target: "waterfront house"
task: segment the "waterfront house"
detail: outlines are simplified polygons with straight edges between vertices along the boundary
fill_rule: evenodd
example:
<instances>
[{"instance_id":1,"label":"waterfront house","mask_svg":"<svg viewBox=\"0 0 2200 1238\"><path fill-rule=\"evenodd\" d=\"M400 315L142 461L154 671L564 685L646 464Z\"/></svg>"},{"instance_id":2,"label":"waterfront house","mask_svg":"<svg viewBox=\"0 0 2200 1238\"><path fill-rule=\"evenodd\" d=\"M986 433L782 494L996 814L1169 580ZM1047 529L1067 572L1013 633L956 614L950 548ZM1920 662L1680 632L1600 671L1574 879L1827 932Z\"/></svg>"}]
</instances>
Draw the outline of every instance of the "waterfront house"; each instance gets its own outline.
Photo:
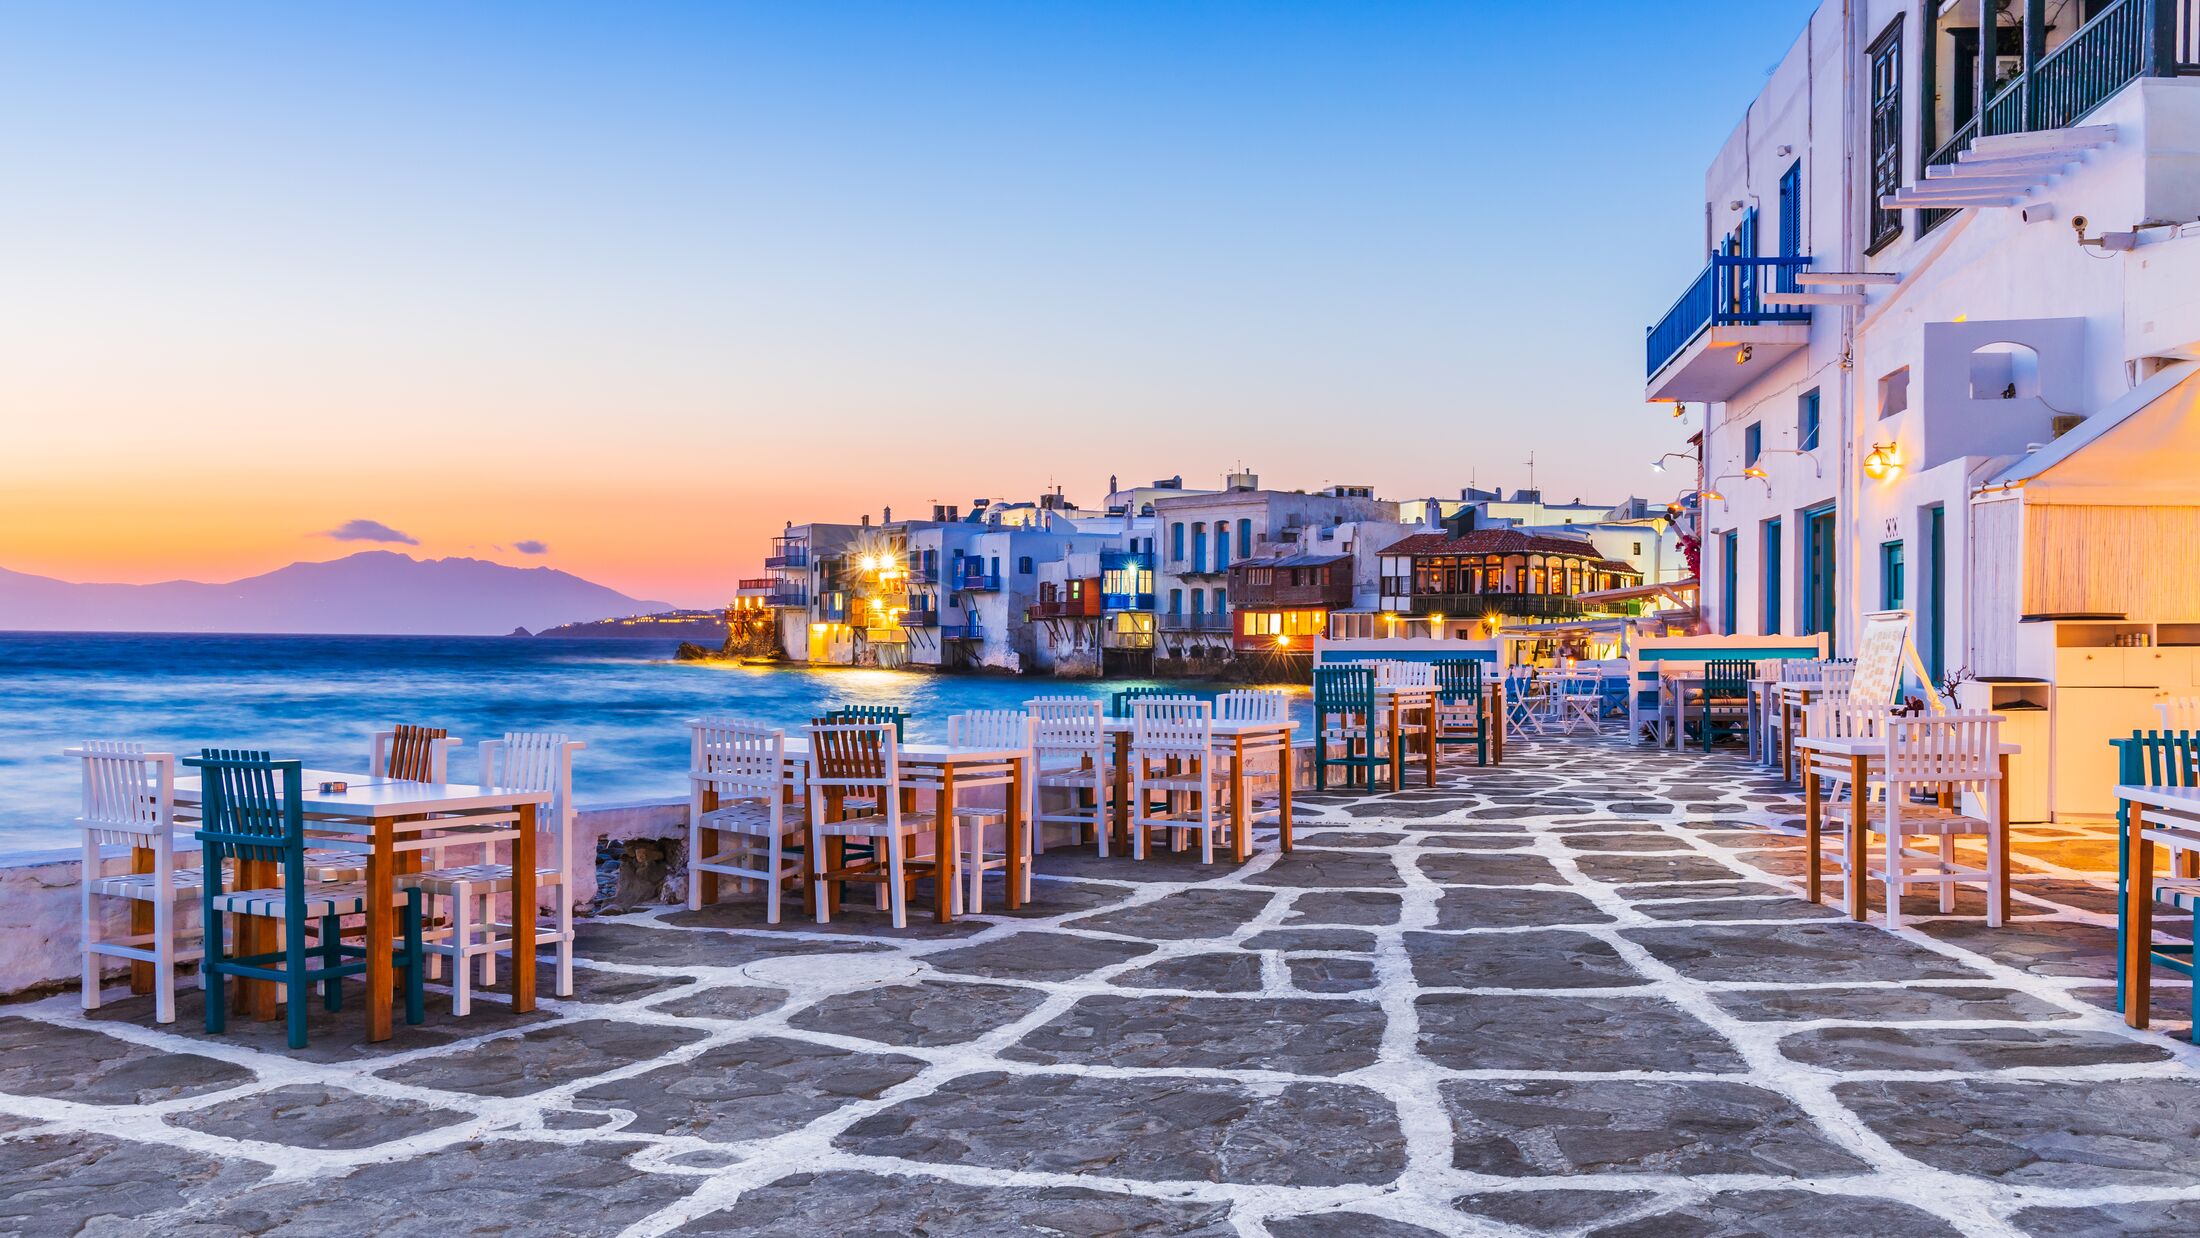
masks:
<instances>
[{"instance_id":1,"label":"waterfront house","mask_svg":"<svg viewBox=\"0 0 2200 1238\"><path fill-rule=\"evenodd\" d=\"M1261 555L1273 545L1297 540L1301 530L1367 520L1396 521L1398 504L1374 498L1370 487L1340 484L1315 493L1261 489L1257 474L1233 473L1220 493L1162 497L1153 502L1159 548L1154 575L1158 610L1155 620L1155 668L1191 672L1217 668L1231 658L1234 642L1228 591L1230 566L1239 559Z\"/></svg>"},{"instance_id":2,"label":"waterfront house","mask_svg":"<svg viewBox=\"0 0 2200 1238\"><path fill-rule=\"evenodd\" d=\"M2200 5L2194 0L1828 2L1785 55L1712 163L1705 183L1705 265L1648 333L1648 397L1702 410L1701 480L1684 483L1702 524L1702 621L1713 632L1828 634L1836 652L1851 652L1863 614L1907 609L1927 675L2033 680L1963 688L1968 703L2031 706L2023 762L2048 790L2018 817L2102 813L2112 806L2108 736L2151 723L2157 693L2191 691L2200 606L2184 551L2200 532L2200 455L2191 437L2192 378L2200 343L2200 173Z\"/></svg>"},{"instance_id":3,"label":"waterfront house","mask_svg":"<svg viewBox=\"0 0 2200 1238\"><path fill-rule=\"evenodd\" d=\"M1626 562L1607 558L1587 536L1515 529L1462 529L1455 526L1444 531L1419 533L1380 551L1379 619L1388 629L1364 634L1378 637L1407 634L1417 637L1490 636L1511 623L1576 620L1593 613L1578 595L1642 584L1641 573Z\"/></svg>"}]
</instances>

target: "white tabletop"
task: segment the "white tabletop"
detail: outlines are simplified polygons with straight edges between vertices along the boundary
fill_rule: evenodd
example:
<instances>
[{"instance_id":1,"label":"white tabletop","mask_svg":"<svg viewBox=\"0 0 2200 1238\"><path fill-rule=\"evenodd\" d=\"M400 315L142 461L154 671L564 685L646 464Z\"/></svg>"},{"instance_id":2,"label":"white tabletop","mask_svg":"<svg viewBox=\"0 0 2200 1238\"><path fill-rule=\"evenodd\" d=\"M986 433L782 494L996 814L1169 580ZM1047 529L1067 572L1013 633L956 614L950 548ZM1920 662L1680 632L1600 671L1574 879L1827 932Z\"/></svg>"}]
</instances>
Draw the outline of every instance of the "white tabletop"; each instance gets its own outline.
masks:
<instances>
[{"instance_id":1,"label":"white tabletop","mask_svg":"<svg viewBox=\"0 0 2200 1238\"><path fill-rule=\"evenodd\" d=\"M1300 724L1293 719L1273 720L1215 719L1211 722L1212 733L1219 739L1277 731L1289 731L1297 729ZM1135 720L1127 718L1106 718L1102 720L1103 730L1109 733L1124 733L1132 730Z\"/></svg>"},{"instance_id":2,"label":"white tabletop","mask_svg":"<svg viewBox=\"0 0 2200 1238\"><path fill-rule=\"evenodd\" d=\"M898 761L928 764L944 764L950 762L996 762L1027 758L1031 750L1023 747L988 747L925 742L897 743L896 750ZM810 753L810 743L806 736L789 736L784 740L787 757L807 760Z\"/></svg>"},{"instance_id":3,"label":"white tabletop","mask_svg":"<svg viewBox=\"0 0 2200 1238\"><path fill-rule=\"evenodd\" d=\"M1888 748L1885 737L1864 736L1860 737L1798 736L1794 741L1795 747L1837 756L1883 756ZM1997 755L2015 755L2022 752L2021 745L2002 743L1996 746Z\"/></svg>"},{"instance_id":4,"label":"white tabletop","mask_svg":"<svg viewBox=\"0 0 2200 1238\"><path fill-rule=\"evenodd\" d=\"M332 771L303 770L300 807L304 813L322 816L371 819L509 807L522 804L548 804L551 798L550 792L492 788L468 784L414 782ZM179 804L201 805L202 798L199 777L177 779L174 796ZM343 792L320 792L317 785L326 781L341 781L350 784Z\"/></svg>"},{"instance_id":5,"label":"white tabletop","mask_svg":"<svg viewBox=\"0 0 2200 1238\"><path fill-rule=\"evenodd\" d=\"M2179 813L2200 814L2200 788L2188 787L2168 787L2129 785L2118 785L2115 791L2119 799L2145 807Z\"/></svg>"}]
</instances>

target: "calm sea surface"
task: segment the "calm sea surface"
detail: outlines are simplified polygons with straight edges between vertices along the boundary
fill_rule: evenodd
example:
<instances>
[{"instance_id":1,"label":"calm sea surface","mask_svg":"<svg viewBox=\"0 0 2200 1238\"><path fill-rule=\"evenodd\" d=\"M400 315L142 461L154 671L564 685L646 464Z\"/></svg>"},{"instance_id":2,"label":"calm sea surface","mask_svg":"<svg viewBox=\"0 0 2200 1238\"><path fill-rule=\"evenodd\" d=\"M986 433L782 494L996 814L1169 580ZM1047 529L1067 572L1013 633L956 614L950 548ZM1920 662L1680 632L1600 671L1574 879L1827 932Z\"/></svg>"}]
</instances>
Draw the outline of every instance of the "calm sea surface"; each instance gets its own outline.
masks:
<instances>
[{"instance_id":1,"label":"calm sea surface","mask_svg":"<svg viewBox=\"0 0 2200 1238\"><path fill-rule=\"evenodd\" d=\"M837 703L897 705L912 713L909 739L943 739L948 715L965 709L1011 708L1042 694L1106 694L1145 681L953 676L841 668L733 668L672 663L673 642L442 637L362 637L0 633L0 852L75 846L78 772L61 750L87 739L129 739L188 756L204 746L252 746L329 770L365 770L374 731L397 721L444 727L467 742L454 755L453 777L470 780L479 774L474 745L512 730L561 731L588 744L575 761L576 800L582 804L685 795L686 720L705 714L737 715L792 728ZM1189 688L1210 695L1216 685Z\"/></svg>"}]
</instances>

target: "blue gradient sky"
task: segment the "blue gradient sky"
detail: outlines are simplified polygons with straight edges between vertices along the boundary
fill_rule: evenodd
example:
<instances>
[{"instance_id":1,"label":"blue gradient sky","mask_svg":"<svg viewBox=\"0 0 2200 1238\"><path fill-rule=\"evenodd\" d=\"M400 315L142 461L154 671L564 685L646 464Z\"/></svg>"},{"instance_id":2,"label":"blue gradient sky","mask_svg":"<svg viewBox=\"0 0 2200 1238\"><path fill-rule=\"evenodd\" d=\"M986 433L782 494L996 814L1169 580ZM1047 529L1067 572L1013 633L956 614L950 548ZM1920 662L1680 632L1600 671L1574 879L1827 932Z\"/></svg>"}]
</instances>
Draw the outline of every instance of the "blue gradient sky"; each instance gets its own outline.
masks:
<instances>
[{"instance_id":1,"label":"blue gradient sky","mask_svg":"<svg viewBox=\"0 0 2200 1238\"><path fill-rule=\"evenodd\" d=\"M0 452L0 567L85 579L214 578L357 548L319 535L356 518L402 530L418 549L562 567L640 595L709 603L755 566L778 523L1062 485L1089 503L1110 475L1211 480L1241 459L1275 485L1367 480L1394 498L1523 481L1531 449L1547 490L1613 499L1648 487L1672 423L1642 405L1641 333L1700 265L1702 168L1809 12L1807 0L1519 3L15 6L0 15L1 402L16 450Z\"/></svg>"}]
</instances>

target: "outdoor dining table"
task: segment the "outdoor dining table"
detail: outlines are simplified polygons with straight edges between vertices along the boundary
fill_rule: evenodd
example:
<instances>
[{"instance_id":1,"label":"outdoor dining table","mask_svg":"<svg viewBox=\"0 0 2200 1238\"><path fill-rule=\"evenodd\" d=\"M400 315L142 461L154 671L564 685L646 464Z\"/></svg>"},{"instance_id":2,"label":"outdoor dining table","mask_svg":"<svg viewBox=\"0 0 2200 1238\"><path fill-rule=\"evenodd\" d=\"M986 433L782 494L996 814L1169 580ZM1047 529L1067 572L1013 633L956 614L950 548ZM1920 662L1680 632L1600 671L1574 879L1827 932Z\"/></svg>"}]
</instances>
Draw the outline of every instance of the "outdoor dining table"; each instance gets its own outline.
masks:
<instances>
[{"instance_id":1,"label":"outdoor dining table","mask_svg":"<svg viewBox=\"0 0 2200 1238\"><path fill-rule=\"evenodd\" d=\"M1436 731L1436 711L1439 689L1434 685L1377 684L1375 691L1377 707L1384 718L1388 734L1392 788L1402 790L1406 759L1402 743L1403 718L1408 714L1418 713L1424 718L1424 759L1427 787L1437 786Z\"/></svg>"},{"instance_id":2,"label":"outdoor dining table","mask_svg":"<svg viewBox=\"0 0 2200 1238\"><path fill-rule=\"evenodd\" d=\"M1791 782L1795 780L1794 755L1798 719L1822 689L1821 685L1806 682L1782 681L1776 686L1781 722L1781 764L1783 781Z\"/></svg>"},{"instance_id":3,"label":"outdoor dining table","mask_svg":"<svg viewBox=\"0 0 2200 1238\"><path fill-rule=\"evenodd\" d=\"M1231 817L1233 857L1240 864L1250 857L1250 841L1244 795L1245 758L1271 751L1279 752L1279 828L1281 849L1286 852L1293 850L1293 780L1290 740L1299 723L1289 720L1215 720L1211 723L1217 756L1226 752L1231 760ZM1112 828L1118 847L1128 847L1130 838L1131 781L1130 769L1133 720L1126 718L1104 718L1102 727L1112 736L1114 770Z\"/></svg>"},{"instance_id":4,"label":"outdoor dining table","mask_svg":"<svg viewBox=\"0 0 2200 1238\"><path fill-rule=\"evenodd\" d=\"M2123 841L2124 900L2122 941L2123 1013L2127 1026L2143 1030L2149 1025L2155 901L2156 895L2152 844L2173 832L2186 847L2200 846L2200 788L2133 785L2118 785L2116 794L2129 810Z\"/></svg>"},{"instance_id":5,"label":"outdoor dining table","mask_svg":"<svg viewBox=\"0 0 2200 1238\"><path fill-rule=\"evenodd\" d=\"M429 783L309 769L302 771L301 810L306 819L307 843L316 848L365 854L367 1040L380 1041L391 1037L394 961L389 944L397 934L394 881L400 871L417 871L420 852L452 842L446 835L463 831L459 840L467 846L509 840L512 846L512 1009L520 1014L534 1009L536 998L536 829L538 809L549 804L551 793L448 783ZM276 918L239 916L238 931L247 953L272 949L280 921ZM269 981L245 980L241 1003L255 1019L276 1016L276 987ZM277 863L257 862L239 865L236 889L273 888L282 880ZM203 801L200 778L177 779L176 804L198 809ZM344 790L320 791L321 783L346 783Z\"/></svg>"},{"instance_id":6,"label":"outdoor dining table","mask_svg":"<svg viewBox=\"0 0 2200 1238\"><path fill-rule=\"evenodd\" d=\"M1031 748L991 747L916 742L896 744L897 763L904 777L906 790L934 790L934 859L939 868L935 881L936 921L952 922L950 893L959 879L960 858L953 844L956 794L978 786L1007 785L1007 899L1011 910L1023 906L1024 865L1022 834L1028 827L1024 799L1031 780ZM811 756L807 736L788 735L784 742L789 779L797 786L805 778ZM716 807L715 796L706 785L704 810ZM714 881L701 892L705 900L716 897Z\"/></svg>"},{"instance_id":7,"label":"outdoor dining table","mask_svg":"<svg viewBox=\"0 0 2200 1238\"><path fill-rule=\"evenodd\" d=\"M1846 882L1845 897L1851 920L1862 921L1867 918L1866 882L1862 880L1867 793L1875 763L1882 763L1887 740L1876 736L1795 736L1795 747L1848 761L1851 789L1850 811L1843 830L1844 844L1855 879ZM1820 899L1820 877L1816 860L1823 826L1819 774L1807 761L1804 768L1805 822L1806 849L1810 856L1806 892L1813 903ZM2003 832L2004 845L1998 849L2000 871L1994 872L1995 887L2001 891L2003 920L2008 919L2008 797L2001 797L2001 815L1996 827ZM2005 788L2009 783L2009 758L2023 751L2019 745L2004 743L1997 745L2000 778Z\"/></svg>"}]
</instances>

